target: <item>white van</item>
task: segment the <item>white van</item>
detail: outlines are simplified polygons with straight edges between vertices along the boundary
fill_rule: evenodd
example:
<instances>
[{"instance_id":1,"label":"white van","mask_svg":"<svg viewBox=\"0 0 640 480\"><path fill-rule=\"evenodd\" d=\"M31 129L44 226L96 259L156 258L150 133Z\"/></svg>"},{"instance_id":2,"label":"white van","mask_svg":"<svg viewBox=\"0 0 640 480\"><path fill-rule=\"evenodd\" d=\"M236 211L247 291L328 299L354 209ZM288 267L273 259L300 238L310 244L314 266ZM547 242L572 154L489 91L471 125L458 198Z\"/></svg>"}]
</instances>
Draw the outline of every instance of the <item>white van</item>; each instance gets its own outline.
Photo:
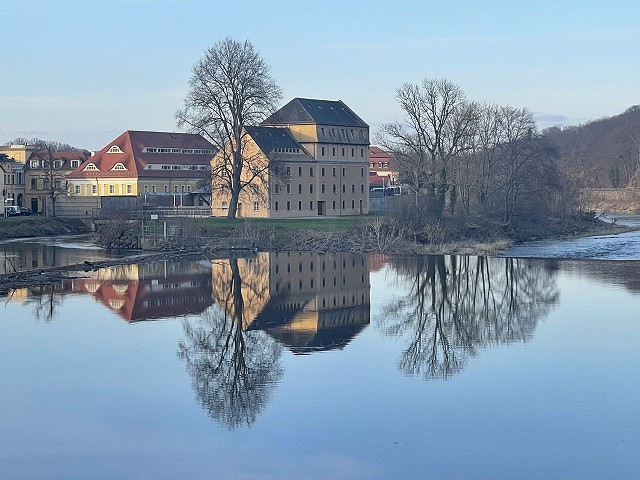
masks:
<instances>
[{"instance_id":1,"label":"white van","mask_svg":"<svg viewBox=\"0 0 640 480\"><path fill-rule=\"evenodd\" d=\"M5 209L5 215L6 217L13 216L20 216L21 214L20 207L18 206L6 206Z\"/></svg>"}]
</instances>

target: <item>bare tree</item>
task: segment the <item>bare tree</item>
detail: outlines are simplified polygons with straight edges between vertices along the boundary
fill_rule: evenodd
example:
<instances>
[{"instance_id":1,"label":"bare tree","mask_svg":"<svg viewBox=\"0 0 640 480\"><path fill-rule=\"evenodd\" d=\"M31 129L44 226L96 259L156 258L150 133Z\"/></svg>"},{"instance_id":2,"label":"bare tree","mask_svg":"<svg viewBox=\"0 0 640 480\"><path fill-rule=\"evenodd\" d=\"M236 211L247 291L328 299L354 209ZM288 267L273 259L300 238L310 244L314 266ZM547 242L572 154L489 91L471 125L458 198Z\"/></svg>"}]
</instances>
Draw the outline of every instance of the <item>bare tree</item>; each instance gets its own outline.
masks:
<instances>
[{"instance_id":1,"label":"bare tree","mask_svg":"<svg viewBox=\"0 0 640 480\"><path fill-rule=\"evenodd\" d=\"M230 195L227 218L235 218L241 192L259 180L265 181L269 167L255 157L246 153L247 135L244 127L258 124L274 111L277 103L281 98L281 91L271 76L269 67L248 40L241 42L228 37L208 49L203 57L194 67L183 109L176 113L178 127L186 126L190 130L207 138L219 149L212 166L213 193Z\"/></svg>"},{"instance_id":2,"label":"bare tree","mask_svg":"<svg viewBox=\"0 0 640 480\"><path fill-rule=\"evenodd\" d=\"M475 103L469 102L461 88L446 79L426 79L419 85L407 83L396 91L396 97L405 115L404 121L383 125L382 132L387 138L385 146L393 152L408 152L415 166L426 169L427 181L427 191L433 215L438 218L442 215L448 190L454 208L456 199L455 182L456 169L450 165L463 153L470 149L477 116L477 107Z\"/></svg>"}]
</instances>

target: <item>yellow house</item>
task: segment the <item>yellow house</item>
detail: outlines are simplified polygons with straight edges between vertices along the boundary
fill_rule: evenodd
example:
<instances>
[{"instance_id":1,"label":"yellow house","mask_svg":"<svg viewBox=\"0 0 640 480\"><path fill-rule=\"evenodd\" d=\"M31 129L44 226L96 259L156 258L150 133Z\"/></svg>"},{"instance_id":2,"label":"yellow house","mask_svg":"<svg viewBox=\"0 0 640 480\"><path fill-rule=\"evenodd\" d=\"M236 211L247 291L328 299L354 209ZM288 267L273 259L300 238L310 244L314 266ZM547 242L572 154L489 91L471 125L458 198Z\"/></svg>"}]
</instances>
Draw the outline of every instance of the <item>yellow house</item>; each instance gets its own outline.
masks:
<instances>
[{"instance_id":1,"label":"yellow house","mask_svg":"<svg viewBox=\"0 0 640 480\"><path fill-rule=\"evenodd\" d=\"M209 179L211 159L215 152L213 145L201 136L196 134L138 131L126 131L95 154L85 161L67 177L70 183L71 195L78 197L102 197L151 195L181 197L190 194L200 188L203 182Z\"/></svg>"},{"instance_id":2,"label":"yellow house","mask_svg":"<svg viewBox=\"0 0 640 480\"><path fill-rule=\"evenodd\" d=\"M3 203L2 208L4 213L4 206L14 205L21 206L25 206L25 177L26 163L31 156L37 149L37 147L28 145L12 145L0 147L0 154L5 156L1 162L0 173L3 177L2 181L3 185L2 191L3 195Z\"/></svg>"},{"instance_id":3,"label":"yellow house","mask_svg":"<svg viewBox=\"0 0 640 480\"><path fill-rule=\"evenodd\" d=\"M237 215L243 217L293 218L319 216L363 215L368 213L369 203L369 126L341 101L333 101L295 98L264 121L260 126L246 127L245 153L254 167L243 169L243 181L251 181L250 188L246 188L241 192ZM214 176L212 188L217 193L212 203L212 215L217 216L226 216L231 194L224 190ZM216 168L223 156L221 152L212 160L212 170ZM255 168L264 169L266 165L265 175L254 176Z\"/></svg>"}]
</instances>

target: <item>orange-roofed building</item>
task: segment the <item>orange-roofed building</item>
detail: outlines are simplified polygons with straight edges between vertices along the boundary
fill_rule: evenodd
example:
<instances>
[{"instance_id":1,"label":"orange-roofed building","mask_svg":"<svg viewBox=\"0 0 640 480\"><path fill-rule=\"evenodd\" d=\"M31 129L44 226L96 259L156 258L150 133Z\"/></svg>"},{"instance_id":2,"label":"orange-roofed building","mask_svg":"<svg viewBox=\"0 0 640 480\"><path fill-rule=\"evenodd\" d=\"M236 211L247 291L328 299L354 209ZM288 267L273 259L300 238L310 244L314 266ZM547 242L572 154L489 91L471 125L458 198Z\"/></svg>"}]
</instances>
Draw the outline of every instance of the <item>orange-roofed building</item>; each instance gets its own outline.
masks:
<instances>
[{"instance_id":1,"label":"orange-roofed building","mask_svg":"<svg viewBox=\"0 0 640 480\"><path fill-rule=\"evenodd\" d=\"M128 130L85 161L67 177L70 183L71 195L85 197L134 196L143 195L186 195L199 189L210 176L210 162L215 153L215 147L199 134L139 131Z\"/></svg>"},{"instance_id":2,"label":"orange-roofed building","mask_svg":"<svg viewBox=\"0 0 640 480\"><path fill-rule=\"evenodd\" d=\"M390 155L378 147L374 146L369 146L369 160L370 164L369 173L369 182L370 188L386 188L398 183L398 173L394 166L393 161Z\"/></svg>"}]
</instances>

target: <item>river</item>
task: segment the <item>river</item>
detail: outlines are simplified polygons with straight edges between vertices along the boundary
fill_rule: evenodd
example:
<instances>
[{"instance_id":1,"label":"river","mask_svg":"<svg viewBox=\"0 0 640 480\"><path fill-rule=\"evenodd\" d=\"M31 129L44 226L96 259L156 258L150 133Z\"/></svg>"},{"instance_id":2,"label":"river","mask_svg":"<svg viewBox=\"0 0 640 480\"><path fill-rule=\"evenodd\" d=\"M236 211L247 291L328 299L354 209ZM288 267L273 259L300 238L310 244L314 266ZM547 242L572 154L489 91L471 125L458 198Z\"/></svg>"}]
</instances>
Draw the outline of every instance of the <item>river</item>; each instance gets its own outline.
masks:
<instances>
[{"instance_id":1,"label":"river","mask_svg":"<svg viewBox=\"0 0 640 480\"><path fill-rule=\"evenodd\" d=\"M364 255L341 253L259 252L250 256L211 260L204 257L104 269L48 287L15 291L3 298L0 310L0 479L153 479L195 478L268 479L346 479L431 478L438 479L563 479L640 478L640 416L637 411L640 322L640 233L518 246L501 257ZM110 254L92 248L86 239L1 243L6 268L52 262L51 248L57 248L56 257L99 260Z\"/></svg>"}]
</instances>

